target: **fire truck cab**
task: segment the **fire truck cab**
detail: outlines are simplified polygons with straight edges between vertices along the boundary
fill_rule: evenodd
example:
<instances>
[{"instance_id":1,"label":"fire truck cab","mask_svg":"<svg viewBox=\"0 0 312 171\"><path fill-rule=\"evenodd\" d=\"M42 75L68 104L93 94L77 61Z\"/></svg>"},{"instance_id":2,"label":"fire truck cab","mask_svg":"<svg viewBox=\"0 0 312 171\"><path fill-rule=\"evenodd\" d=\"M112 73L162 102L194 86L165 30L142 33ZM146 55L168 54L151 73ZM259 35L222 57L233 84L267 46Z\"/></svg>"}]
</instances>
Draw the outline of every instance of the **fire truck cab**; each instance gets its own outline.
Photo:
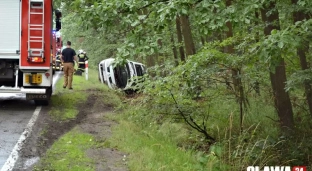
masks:
<instances>
[{"instance_id":1,"label":"fire truck cab","mask_svg":"<svg viewBox=\"0 0 312 171\"><path fill-rule=\"evenodd\" d=\"M53 79L52 68L52 48L51 44L52 40L53 14L52 0L0 0L0 19L5 25L0 28L0 30L2 41L0 41L0 95L3 93L25 93L27 100L34 100L37 105L47 105L52 94L52 83ZM57 17L57 30L60 30L60 21Z\"/></svg>"}]
</instances>

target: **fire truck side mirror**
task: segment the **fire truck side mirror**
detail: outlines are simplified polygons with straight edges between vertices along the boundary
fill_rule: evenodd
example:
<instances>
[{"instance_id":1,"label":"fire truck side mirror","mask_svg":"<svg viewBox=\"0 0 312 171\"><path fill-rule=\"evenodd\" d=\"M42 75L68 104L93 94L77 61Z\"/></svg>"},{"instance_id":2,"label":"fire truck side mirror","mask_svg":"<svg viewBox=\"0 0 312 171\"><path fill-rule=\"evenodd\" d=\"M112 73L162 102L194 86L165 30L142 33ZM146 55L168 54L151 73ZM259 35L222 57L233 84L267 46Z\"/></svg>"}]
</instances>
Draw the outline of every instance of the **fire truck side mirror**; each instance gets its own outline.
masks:
<instances>
[{"instance_id":1,"label":"fire truck side mirror","mask_svg":"<svg viewBox=\"0 0 312 171\"><path fill-rule=\"evenodd\" d=\"M61 28L61 20L62 14L59 10L55 10L55 19L56 27L56 31L59 31Z\"/></svg>"}]
</instances>

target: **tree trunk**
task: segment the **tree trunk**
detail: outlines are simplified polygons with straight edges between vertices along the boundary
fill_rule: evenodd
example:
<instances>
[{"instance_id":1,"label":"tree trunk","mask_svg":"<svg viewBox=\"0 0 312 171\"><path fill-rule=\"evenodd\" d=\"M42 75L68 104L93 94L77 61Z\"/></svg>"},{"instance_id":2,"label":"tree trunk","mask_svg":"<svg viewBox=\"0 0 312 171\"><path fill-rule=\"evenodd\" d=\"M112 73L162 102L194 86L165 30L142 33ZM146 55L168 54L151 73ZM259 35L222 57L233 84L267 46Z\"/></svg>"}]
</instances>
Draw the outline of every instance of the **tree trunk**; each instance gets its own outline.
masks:
<instances>
[{"instance_id":1,"label":"tree trunk","mask_svg":"<svg viewBox=\"0 0 312 171\"><path fill-rule=\"evenodd\" d=\"M285 133L289 133L289 129L293 129L294 127L293 111L289 95L285 90L286 81L287 81L285 69L285 64L284 60L281 56L281 54L278 55L274 57L279 61L277 65L276 67L275 65L274 72L270 72L270 78L273 91L273 92L275 107L277 111L279 117L280 123L282 130ZM266 23L266 25L264 29L264 33L266 36L271 34L271 31L275 29L280 31L279 20L279 15L277 10L276 9L276 2L272 1L270 1L261 11L262 20Z\"/></svg>"},{"instance_id":2,"label":"tree trunk","mask_svg":"<svg viewBox=\"0 0 312 171\"><path fill-rule=\"evenodd\" d=\"M177 49L175 43L174 36L171 31L170 36L170 40L172 45L172 49L173 53L175 66L178 66L179 63L178 58L178 54Z\"/></svg>"},{"instance_id":3,"label":"tree trunk","mask_svg":"<svg viewBox=\"0 0 312 171\"><path fill-rule=\"evenodd\" d=\"M161 39L158 39L157 42L158 46L157 59L158 66L159 64L160 66L164 64L165 59L164 58L164 54L159 52L163 47L163 44Z\"/></svg>"},{"instance_id":4,"label":"tree trunk","mask_svg":"<svg viewBox=\"0 0 312 171\"><path fill-rule=\"evenodd\" d=\"M300 46L297 50L297 53L299 57L300 61L301 69L304 70L308 69L309 68L306 56L306 53L308 53L309 47L309 43L308 41L304 41L302 42L301 42ZM306 99L308 104L310 114L312 117L312 89L311 85L307 82L304 83ZM294 12L293 16L294 20L294 23L298 21L303 21L304 19L308 19L308 18L304 13L303 11L296 11L298 12ZM292 0L293 5L296 5L298 1L299 0Z\"/></svg>"},{"instance_id":5,"label":"tree trunk","mask_svg":"<svg viewBox=\"0 0 312 171\"><path fill-rule=\"evenodd\" d=\"M148 55L150 56L146 56L146 64L147 68L155 66L155 58L158 56L152 55ZM137 12L140 14L148 15L146 14L148 14L148 10L145 8ZM152 77L156 76L156 73L149 73ZM142 26L144 30L145 28L146 27L144 23L143 22Z\"/></svg>"},{"instance_id":6,"label":"tree trunk","mask_svg":"<svg viewBox=\"0 0 312 171\"><path fill-rule=\"evenodd\" d=\"M260 84L258 80L258 78L254 83L254 89L256 93L260 96ZM256 27L259 25L258 18L259 20L259 12L257 9L255 12L255 16L257 20L255 23ZM259 42L260 38L260 34L258 30L256 33L256 42ZM256 64L260 63L259 62L259 61L257 58ZM257 77L259 74L260 73L257 73ZM257 64L256 67L258 66Z\"/></svg>"},{"instance_id":7,"label":"tree trunk","mask_svg":"<svg viewBox=\"0 0 312 171\"><path fill-rule=\"evenodd\" d=\"M185 59L185 54L183 46L181 46L183 41L182 33L181 29L181 25L179 16L176 16L176 23L177 37L179 46L179 50L181 61L183 61L184 63Z\"/></svg>"},{"instance_id":8,"label":"tree trunk","mask_svg":"<svg viewBox=\"0 0 312 171\"><path fill-rule=\"evenodd\" d=\"M238 92L239 92L240 83L240 79L238 73L239 73L239 69L237 68L232 68L232 79L235 91ZM227 25L228 31L226 33L226 37L228 38L233 37L233 29L232 24L229 20L227 23L226 21L226 27ZM234 47L233 45L229 45L225 47L225 52L230 54L234 54L235 52ZM227 7L231 5L232 1L233 0L226 0L226 5Z\"/></svg>"},{"instance_id":9,"label":"tree trunk","mask_svg":"<svg viewBox=\"0 0 312 171\"><path fill-rule=\"evenodd\" d=\"M193 39L190 25L188 16L186 15L181 15L180 18L182 28L182 32L184 40L185 48L186 52L186 56L193 55L196 53L195 48L194 42Z\"/></svg>"},{"instance_id":10,"label":"tree trunk","mask_svg":"<svg viewBox=\"0 0 312 171\"><path fill-rule=\"evenodd\" d=\"M157 58L157 62L159 66L159 70L158 71L160 72L160 76L165 77L167 73L166 73L164 62L165 64L165 58L164 54L159 52L162 49L163 45L162 41L163 40L159 39L157 41L159 49L156 55L157 56L156 60Z\"/></svg>"},{"instance_id":11,"label":"tree trunk","mask_svg":"<svg viewBox=\"0 0 312 171\"><path fill-rule=\"evenodd\" d=\"M156 56L154 55L148 55L150 56L146 56L146 64L147 68L149 68L155 66L155 60ZM151 77L155 77L156 76L156 72L149 72L149 75L151 75Z\"/></svg>"},{"instance_id":12,"label":"tree trunk","mask_svg":"<svg viewBox=\"0 0 312 171\"><path fill-rule=\"evenodd\" d=\"M202 36L201 35L201 40L202 46L204 46L206 42L204 37Z\"/></svg>"},{"instance_id":13,"label":"tree trunk","mask_svg":"<svg viewBox=\"0 0 312 171\"><path fill-rule=\"evenodd\" d=\"M155 58L154 60L155 56L154 55L150 55L146 57L146 61L147 67L151 67L155 66Z\"/></svg>"},{"instance_id":14,"label":"tree trunk","mask_svg":"<svg viewBox=\"0 0 312 171\"><path fill-rule=\"evenodd\" d=\"M236 97L238 102L240 106L240 129L241 133L243 129L243 104L245 100L244 95L244 90L240 75L241 74L241 70L238 67L234 66L231 70L232 75L232 79ZM228 29L228 30L226 33L226 37L229 38L233 37L233 27L231 22L229 20L227 23L226 21L226 25ZM233 44L227 46L225 51L230 54L235 54L234 45L231 45ZM232 4L232 0L226 0L226 6L228 7Z\"/></svg>"}]
</instances>

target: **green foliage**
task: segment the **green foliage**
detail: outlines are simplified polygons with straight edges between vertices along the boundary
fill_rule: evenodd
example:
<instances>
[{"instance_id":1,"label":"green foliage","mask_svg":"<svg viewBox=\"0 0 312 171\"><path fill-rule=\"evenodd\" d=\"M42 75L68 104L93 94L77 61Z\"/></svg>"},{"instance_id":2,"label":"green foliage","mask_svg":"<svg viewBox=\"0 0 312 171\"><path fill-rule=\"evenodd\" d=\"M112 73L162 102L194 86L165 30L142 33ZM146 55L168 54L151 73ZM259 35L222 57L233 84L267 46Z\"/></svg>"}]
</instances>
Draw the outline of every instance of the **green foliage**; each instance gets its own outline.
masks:
<instances>
[{"instance_id":1,"label":"green foliage","mask_svg":"<svg viewBox=\"0 0 312 171\"><path fill-rule=\"evenodd\" d=\"M291 75L289 81L288 80L286 89L287 91L297 88L303 87L304 83L308 83L311 84L312 82L312 73L311 69L306 69L308 70L300 70L296 72Z\"/></svg>"},{"instance_id":2,"label":"green foliage","mask_svg":"<svg viewBox=\"0 0 312 171\"><path fill-rule=\"evenodd\" d=\"M62 23L69 23L67 24L63 24L62 33L63 37L63 41L71 40L73 43L73 47L77 52L80 48L86 51L89 58L89 62L90 68L92 68L97 69L98 63L104 59L108 58L113 56L115 50L117 49L118 45L112 36L108 36L103 38L104 33L99 32L93 29L85 30L84 31L79 23L80 19L77 15L73 14L69 14L63 19Z\"/></svg>"},{"instance_id":3,"label":"green foliage","mask_svg":"<svg viewBox=\"0 0 312 171\"><path fill-rule=\"evenodd\" d=\"M248 165L252 165L255 160L258 165L270 163L275 166L279 162L284 163L297 158L308 163L306 159L308 152L300 149L304 156L288 151L284 153L280 152L284 145L298 147L288 139L279 139L278 118L274 110L274 99L270 85L269 73L273 72L279 61L283 58L286 64L287 84L284 90L290 93L295 113L301 113L305 116L309 113L303 97L303 83L310 83L311 77L311 69L301 70L300 61L297 55L297 48L308 47L311 36L311 2L307 0L299 0L296 5L284 0L277 1L276 8L266 14L261 10L266 8L270 1L250 0L232 1L232 4L227 4L223 1L219 0L212 1L208 0L196 1L188 0L158 1L106 0L70 1L63 1L62 10L67 14L63 20L63 34L66 39L74 40L76 49L85 49L90 57L90 67L97 67L98 62L106 58L113 57L117 59L117 64L121 64L127 59L138 60L149 65L148 72L151 76L145 76L145 83L138 85L145 89L141 91L144 97L128 117L130 124L141 125L143 130L153 132L168 121L175 124L186 124L191 133L190 137L184 148L209 152L198 156L202 164L198 164L198 169L212 168L216 170L239 170ZM173 64L173 52L172 47L183 47L183 43L177 42L175 20L178 15L188 15L196 47L196 54L188 57L175 68ZM279 13L279 22L267 23L261 22L263 18L276 11ZM244 98L243 123L243 132L240 132L239 114L240 110L238 101ZM281 30L273 30L269 36L264 36L264 29L267 24L280 25ZM204 131L218 142L209 148L201 148L206 142ZM293 12L304 12L307 18L299 22L293 23ZM238 78L242 81L243 96L236 91L233 81ZM298 130L305 128L310 119L305 118L305 123L301 125L297 120L300 116L294 115ZM226 36L230 22L233 29L233 37ZM312 59L310 53L305 53L309 68ZM233 69L239 70L237 78L233 78L232 73ZM229 55L228 50L232 45L235 51ZM149 130L150 123L158 125ZM193 132L194 127L199 128L199 133ZM299 143L305 139L298 138ZM128 148L129 152L135 148ZM294 99L300 99L299 103ZM276 154L276 158L271 155Z\"/></svg>"},{"instance_id":4,"label":"green foliage","mask_svg":"<svg viewBox=\"0 0 312 171\"><path fill-rule=\"evenodd\" d=\"M275 118L274 113L274 108L270 105L263 111L263 107L266 102L262 100L258 100L253 97L250 101L250 108L246 113L244 117L244 127L250 127L256 130L249 129L245 130L243 135L239 135L239 124L237 119L231 119L233 115L237 118L239 108L236 102L236 92L226 86L225 80L232 80L227 69L236 66L240 66L245 62L249 62L238 58L229 58L227 54L221 52L213 47L219 47L215 45L208 45L195 55L187 59L186 63L175 68L165 68L167 76L161 79L155 78L146 79L143 92L145 96L141 101L141 105L137 106L137 112L133 112L130 119L145 128L149 126L141 123L146 123L159 124L161 128L167 119L172 120L173 123L184 123L181 112L188 118L192 118L187 121L193 121L201 128L206 131L212 137L216 139L219 143L211 146L207 154L201 155L200 159L206 162L199 164L198 168L205 169L210 168L214 170L233 170L233 167L241 169L256 160L260 160L256 164L263 164L264 161L268 162L273 160L270 156L264 155L255 155L263 153L257 148L253 147L256 143L267 142L266 138L269 134L271 139L276 136L278 130L272 131L272 126L276 124L268 122L268 118L259 118L259 115L266 115L270 118ZM186 148L198 149L203 147L207 143L205 135L201 132L197 133L192 130L190 138L195 135L198 142L190 146L186 143L182 146ZM241 76L246 87L252 87L252 82L250 72L243 74ZM253 127L254 122L259 123L260 130ZM187 123L187 128L191 130L189 126L194 125ZM263 113L258 112L261 105ZM259 75L258 80L262 80L263 76ZM256 94L249 90L245 93ZM232 125L230 129L231 133L229 136L229 125ZM245 143L246 138L251 141ZM229 149L229 142L233 147ZM275 145L270 143L270 147ZM258 134L257 135L258 140L254 135ZM253 135L251 140L250 136Z\"/></svg>"}]
</instances>

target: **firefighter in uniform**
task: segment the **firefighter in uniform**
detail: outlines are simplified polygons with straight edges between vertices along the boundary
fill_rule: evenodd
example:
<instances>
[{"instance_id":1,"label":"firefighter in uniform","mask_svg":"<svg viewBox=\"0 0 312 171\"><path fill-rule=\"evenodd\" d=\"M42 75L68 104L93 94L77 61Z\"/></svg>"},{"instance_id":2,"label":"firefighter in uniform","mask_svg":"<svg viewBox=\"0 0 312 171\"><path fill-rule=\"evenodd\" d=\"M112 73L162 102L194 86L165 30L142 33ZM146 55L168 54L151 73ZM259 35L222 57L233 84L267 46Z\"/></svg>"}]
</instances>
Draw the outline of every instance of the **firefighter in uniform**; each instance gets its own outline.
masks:
<instances>
[{"instance_id":1,"label":"firefighter in uniform","mask_svg":"<svg viewBox=\"0 0 312 171\"><path fill-rule=\"evenodd\" d=\"M76 73L76 75L82 75L83 72L85 72L85 62L89 59L85 51L81 50L79 50L79 54L77 55L78 57L79 62L78 63L78 69Z\"/></svg>"},{"instance_id":2,"label":"firefighter in uniform","mask_svg":"<svg viewBox=\"0 0 312 171\"><path fill-rule=\"evenodd\" d=\"M61 56L61 49L58 49L56 53L56 60L60 60Z\"/></svg>"},{"instance_id":3,"label":"firefighter in uniform","mask_svg":"<svg viewBox=\"0 0 312 171\"><path fill-rule=\"evenodd\" d=\"M57 49L56 53L55 62L55 68L58 70L62 70L63 66L61 59L61 54L62 56L61 51L61 49Z\"/></svg>"},{"instance_id":4,"label":"firefighter in uniform","mask_svg":"<svg viewBox=\"0 0 312 171\"><path fill-rule=\"evenodd\" d=\"M61 55L61 49L58 49L56 53L57 57L59 55Z\"/></svg>"}]
</instances>

